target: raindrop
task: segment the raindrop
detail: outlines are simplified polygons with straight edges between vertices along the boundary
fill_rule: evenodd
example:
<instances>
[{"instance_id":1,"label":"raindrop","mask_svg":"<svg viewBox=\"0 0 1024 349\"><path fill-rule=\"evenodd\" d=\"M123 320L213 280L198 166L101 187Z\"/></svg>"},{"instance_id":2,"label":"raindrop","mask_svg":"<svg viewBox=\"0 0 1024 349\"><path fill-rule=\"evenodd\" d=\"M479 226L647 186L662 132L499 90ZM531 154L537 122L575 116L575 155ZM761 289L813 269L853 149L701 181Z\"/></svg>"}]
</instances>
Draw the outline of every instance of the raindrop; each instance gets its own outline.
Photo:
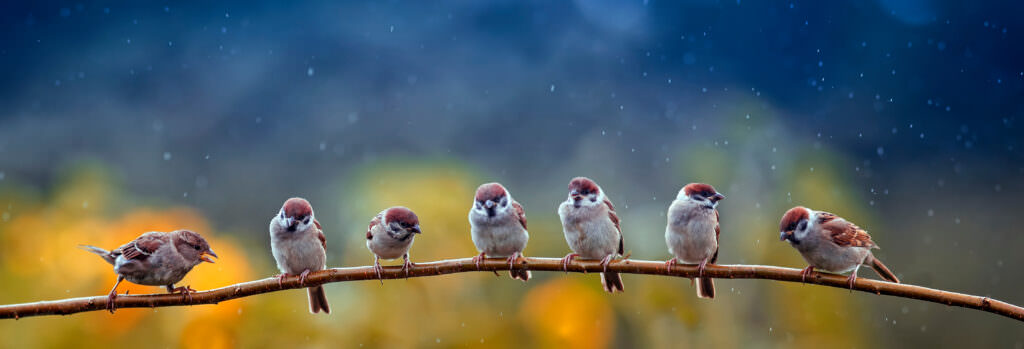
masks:
<instances>
[{"instance_id":1,"label":"raindrop","mask_svg":"<svg viewBox=\"0 0 1024 349\"><path fill-rule=\"evenodd\" d=\"M308 76L312 77L314 74L314 68L312 67L308 67L307 72L307 76Z\"/></svg>"},{"instance_id":2,"label":"raindrop","mask_svg":"<svg viewBox=\"0 0 1024 349\"><path fill-rule=\"evenodd\" d=\"M554 92L556 88L557 87L553 84L551 84L549 88L550 93L551 92Z\"/></svg>"},{"instance_id":3,"label":"raindrop","mask_svg":"<svg viewBox=\"0 0 1024 349\"><path fill-rule=\"evenodd\" d=\"M163 155L163 160L167 161L171 159L172 158L172 154L169 152L164 152Z\"/></svg>"}]
</instances>

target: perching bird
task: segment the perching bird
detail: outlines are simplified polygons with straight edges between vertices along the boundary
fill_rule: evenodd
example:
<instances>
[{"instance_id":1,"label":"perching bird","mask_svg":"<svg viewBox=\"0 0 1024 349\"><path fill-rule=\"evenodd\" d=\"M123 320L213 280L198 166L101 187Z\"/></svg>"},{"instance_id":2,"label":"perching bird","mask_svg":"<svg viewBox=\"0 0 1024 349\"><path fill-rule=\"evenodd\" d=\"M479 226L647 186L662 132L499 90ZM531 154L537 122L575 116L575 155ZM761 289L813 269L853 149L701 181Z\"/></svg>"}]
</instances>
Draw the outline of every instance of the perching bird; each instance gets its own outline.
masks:
<instances>
[{"instance_id":1,"label":"perching bird","mask_svg":"<svg viewBox=\"0 0 1024 349\"><path fill-rule=\"evenodd\" d=\"M471 225L471 238L480 254L473 259L478 268L483 259L488 256L495 257L506 257L510 268L509 272L512 278L527 281L531 275L530 270L516 270L511 267L521 257L529 238L527 230L527 221L523 207L511 197L510 193L500 183L487 183L478 187L468 218Z\"/></svg>"},{"instance_id":2,"label":"perching bird","mask_svg":"<svg viewBox=\"0 0 1024 349\"><path fill-rule=\"evenodd\" d=\"M82 248L98 255L114 266L114 272L119 276L108 297L107 308L112 314L115 310L116 289L123 280L142 285L155 286L165 286L169 293L179 292L184 297L191 297L191 292L195 292L190 286L174 287L175 283L181 281L192 268L202 262L214 262L209 256L217 257L205 239L197 233L187 230L177 230L169 233L161 232L148 232L114 250L108 251L98 247L87 245L81 245Z\"/></svg>"},{"instance_id":3,"label":"perching bird","mask_svg":"<svg viewBox=\"0 0 1024 349\"><path fill-rule=\"evenodd\" d=\"M380 259L393 260L401 257L404 261L402 268L408 277L410 268L414 265L410 260L408 252L412 245L416 234L421 234L418 217L410 209L399 206L395 206L380 212L370 221L366 235L366 246L374 255L374 270L383 285L383 279L382 275L383 269L379 261Z\"/></svg>"},{"instance_id":4,"label":"perching bird","mask_svg":"<svg viewBox=\"0 0 1024 349\"><path fill-rule=\"evenodd\" d=\"M572 179L568 187L569 191L568 199L559 206L558 212L561 219L566 240L573 252L565 256L562 261L564 270L568 271L568 264L576 257L601 260L604 270L601 275L602 284L605 290L612 293L625 290L620 275L616 272L606 271L609 264L615 257L624 254L624 243L620 228L620 222L612 204L598 185L589 178L577 177Z\"/></svg>"},{"instance_id":5,"label":"perching bird","mask_svg":"<svg viewBox=\"0 0 1024 349\"><path fill-rule=\"evenodd\" d=\"M848 279L849 286L852 290L860 266L865 265L874 269L878 275L890 282L899 283L898 279L883 263L873 256L871 249L878 248L866 231L854 224L831 213L811 210L800 205L787 211L780 222L780 240L788 240L792 246L798 250L809 265L801 273L803 281L814 272L815 268L835 273L852 272Z\"/></svg>"},{"instance_id":6,"label":"perching bird","mask_svg":"<svg viewBox=\"0 0 1024 349\"><path fill-rule=\"evenodd\" d=\"M290 198L284 204L277 215L271 220L269 227L271 242L272 253L281 272L279 282L289 275L300 275L300 284L304 284L307 276L311 272L325 269L326 255L326 240L319 222L315 219L313 209L307 200L300 198ZM330 314L330 309L323 286L308 287L310 313L317 313L321 311Z\"/></svg>"},{"instance_id":7,"label":"perching bird","mask_svg":"<svg viewBox=\"0 0 1024 349\"><path fill-rule=\"evenodd\" d=\"M690 183L681 189L668 209L668 220L665 233L665 237L670 253L674 256L665 265L669 267L680 261L684 263L698 265L698 277L696 281L697 295L702 298L714 298L715 294L713 279L703 277L703 272L707 263L716 263L718 257L720 228L717 208L718 202L725 198L710 185L701 183Z\"/></svg>"}]
</instances>

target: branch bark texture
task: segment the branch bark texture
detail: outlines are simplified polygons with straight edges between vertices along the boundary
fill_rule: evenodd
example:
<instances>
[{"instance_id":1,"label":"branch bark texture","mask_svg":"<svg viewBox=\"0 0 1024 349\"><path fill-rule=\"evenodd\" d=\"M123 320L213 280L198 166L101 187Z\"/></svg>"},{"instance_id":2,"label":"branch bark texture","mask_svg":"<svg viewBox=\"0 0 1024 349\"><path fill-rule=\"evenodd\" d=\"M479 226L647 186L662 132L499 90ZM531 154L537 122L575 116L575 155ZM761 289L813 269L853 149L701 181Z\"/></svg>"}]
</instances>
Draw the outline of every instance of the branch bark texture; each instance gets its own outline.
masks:
<instances>
[{"instance_id":1,"label":"branch bark texture","mask_svg":"<svg viewBox=\"0 0 1024 349\"><path fill-rule=\"evenodd\" d=\"M209 304L266 293L336 282L371 280L376 280L377 276L371 266L334 268L312 273L308 276L305 285L300 285L298 277L287 277L281 285L276 277L242 283L193 293L190 298L175 294L119 295L116 300L116 308L147 308ZM860 277L856 281L852 290L884 295L922 300L942 304L986 311L1020 321L1024 321L1024 308L995 299L905 284L898 284ZM99 296L7 305L0 305L0 319L47 315L66 315L91 311L105 310L107 296ZM708 265L703 275L714 278L739 279L760 279L801 283L800 269L753 265ZM421 277L467 272L508 270L509 266L504 259L488 259L482 262L479 270L470 257L443 261L418 263L408 272L408 277ZM697 276L696 266L678 265L666 270L665 263L660 261L622 260L611 263L608 269L622 273L670 276L691 278ZM562 271L561 259L553 258L526 258L515 264L513 268L537 271ZM814 277L808 277L806 283L846 289L848 285L845 276L815 272ZM569 272L584 273L602 272L602 268L597 261L578 260L569 265ZM401 279L407 276L398 266L384 267L383 279Z\"/></svg>"}]
</instances>

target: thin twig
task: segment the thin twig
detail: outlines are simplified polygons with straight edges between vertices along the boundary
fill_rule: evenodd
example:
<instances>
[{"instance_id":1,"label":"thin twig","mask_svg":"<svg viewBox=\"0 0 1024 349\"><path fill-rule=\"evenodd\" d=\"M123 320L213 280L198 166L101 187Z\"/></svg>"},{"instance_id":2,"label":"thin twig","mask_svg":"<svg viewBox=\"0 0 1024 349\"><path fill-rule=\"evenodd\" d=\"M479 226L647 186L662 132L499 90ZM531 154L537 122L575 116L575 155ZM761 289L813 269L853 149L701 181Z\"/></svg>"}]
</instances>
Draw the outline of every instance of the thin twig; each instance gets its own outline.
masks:
<instances>
[{"instance_id":1,"label":"thin twig","mask_svg":"<svg viewBox=\"0 0 1024 349\"><path fill-rule=\"evenodd\" d=\"M215 289L193 293L191 300L177 294L122 295L116 298L116 308L146 308L218 303L223 301L289 289L295 289L328 283L378 279L371 265L362 267L336 268L312 273L308 276L305 286L300 286L298 277L287 277L280 286L276 277L242 283ZM1020 321L1024 321L1024 308L990 298L940 290L906 284L898 284L861 277L856 280L853 290L877 294L916 299L942 304L980 310L1008 317ZM90 311L105 310L107 296L77 298L0 306L0 318L15 318L45 315L65 315ZM704 272L705 277L737 279L762 279L792 282L801 282L800 269L753 265L708 265ZM471 258L418 263L409 270L408 277L422 277L465 272L507 270L509 266L504 259L486 259L478 268ZM678 265L667 271L664 261L623 260L612 263L608 268L619 273L661 275L692 278L697 275L696 266ZM525 258L513 268L537 271L562 271L561 259L553 258ZM816 273L807 279L807 283L846 289L848 285L845 276ZM581 261L570 263L569 272L600 272L602 268L597 261ZM385 267L382 277L386 279L400 279L408 276L398 266Z\"/></svg>"}]
</instances>

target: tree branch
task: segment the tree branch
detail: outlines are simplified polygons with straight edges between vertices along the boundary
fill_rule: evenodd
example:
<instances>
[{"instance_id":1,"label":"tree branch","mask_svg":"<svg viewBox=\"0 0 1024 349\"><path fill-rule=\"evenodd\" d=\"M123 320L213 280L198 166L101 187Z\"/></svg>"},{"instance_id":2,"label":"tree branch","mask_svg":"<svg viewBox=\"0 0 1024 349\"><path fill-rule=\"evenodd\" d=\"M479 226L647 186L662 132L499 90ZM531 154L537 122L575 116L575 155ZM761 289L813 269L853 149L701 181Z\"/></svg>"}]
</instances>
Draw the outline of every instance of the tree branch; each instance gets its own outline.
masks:
<instances>
[{"instance_id":1,"label":"tree branch","mask_svg":"<svg viewBox=\"0 0 1024 349\"><path fill-rule=\"evenodd\" d=\"M123 295L116 297L116 308L147 308L218 303L224 301L266 293L336 282L367 280L375 280L377 276L369 265L364 267L335 268L312 273L308 276L305 286L301 286L297 277L287 277L280 286L276 277L242 283L215 289L193 293L191 299L175 294ZM980 310L1004 316L1024 322L1024 308L990 298L964 294L905 284L899 284L858 277L852 289L870 293L922 300L942 304ZM105 310L107 296L88 297L0 306L0 319L47 315L65 315L90 311ZM761 279L792 282L801 282L800 269L752 265L708 265L703 275L714 278L745 279ZM470 258L418 263L409 270L409 277L424 277L465 272L509 270L509 266L504 259L489 259L482 262L479 271ZM676 265L669 272L662 261L623 260L613 262L608 270L632 274L664 275L691 278L697 276L696 266ZM515 268L537 271L562 271L561 259L551 258L526 258L524 263L515 264ZM845 276L821 273L816 273L807 279L807 283L846 289L848 285ZM569 272L601 272L602 268L597 261L581 261L570 263ZM405 278L406 274L397 266L384 267L383 279Z\"/></svg>"}]
</instances>

